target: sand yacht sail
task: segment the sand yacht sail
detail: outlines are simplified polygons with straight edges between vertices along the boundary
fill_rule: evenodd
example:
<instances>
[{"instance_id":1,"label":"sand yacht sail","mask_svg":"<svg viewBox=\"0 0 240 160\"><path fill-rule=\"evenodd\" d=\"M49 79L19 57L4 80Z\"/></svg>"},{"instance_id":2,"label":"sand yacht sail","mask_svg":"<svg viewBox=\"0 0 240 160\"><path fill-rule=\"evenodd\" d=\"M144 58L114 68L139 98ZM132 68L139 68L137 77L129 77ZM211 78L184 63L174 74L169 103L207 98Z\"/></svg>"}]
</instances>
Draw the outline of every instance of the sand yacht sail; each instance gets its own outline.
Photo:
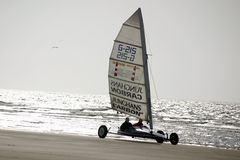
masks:
<instances>
[{"instance_id":1,"label":"sand yacht sail","mask_svg":"<svg viewBox=\"0 0 240 160\"><path fill-rule=\"evenodd\" d=\"M144 27L141 9L139 8L122 26L120 31L115 39L112 51L109 62L109 71L108 75L109 83L109 90L112 108L118 111L135 117L140 118L150 123L150 128L153 128L152 120L151 105L150 91L148 70L147 57L147 53L146 49Z\"/></svg>"}]
</instances>

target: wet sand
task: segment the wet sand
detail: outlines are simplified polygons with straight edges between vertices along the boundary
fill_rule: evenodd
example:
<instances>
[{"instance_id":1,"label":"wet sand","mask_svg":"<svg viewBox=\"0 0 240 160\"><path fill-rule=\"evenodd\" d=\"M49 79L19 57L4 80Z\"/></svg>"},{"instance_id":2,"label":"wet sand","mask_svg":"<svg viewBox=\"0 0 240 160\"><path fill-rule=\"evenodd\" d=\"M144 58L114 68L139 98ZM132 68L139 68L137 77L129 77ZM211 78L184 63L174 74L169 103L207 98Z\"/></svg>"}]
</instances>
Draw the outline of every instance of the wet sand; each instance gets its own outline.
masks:
<instances>
[{"instance_id":1,"label":"wet sand","mask_svg":"<svg viewBox=\"0 0 240 160\"><path fill-rule=\"evenodd\" d=\"M89 137L66 135L50 134L26 132L0 130L0 160L81 160L124 160L122 159L131 160L177 160L199 160L240 160L240 150L232 150L193 146L181 145L159 144L155 143L130 141L111 139L108 138L104 139Z\"/></svg>"}]
</instances>

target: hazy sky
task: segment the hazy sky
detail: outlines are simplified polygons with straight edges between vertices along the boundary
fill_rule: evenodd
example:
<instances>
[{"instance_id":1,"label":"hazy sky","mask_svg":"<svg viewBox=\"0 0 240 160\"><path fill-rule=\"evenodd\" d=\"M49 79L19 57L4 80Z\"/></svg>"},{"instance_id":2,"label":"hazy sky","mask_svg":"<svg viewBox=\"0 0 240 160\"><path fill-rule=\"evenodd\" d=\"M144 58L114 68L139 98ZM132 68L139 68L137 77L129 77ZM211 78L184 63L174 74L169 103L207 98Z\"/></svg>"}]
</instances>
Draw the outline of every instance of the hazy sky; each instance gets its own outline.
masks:
<instances>
[{"instance_id":1,"label":"hazy sky","mask_svg":"<svg viewBox=\"0 0 240 160\"><path fill-rule=\"evenodd\" d=\"M108 82L107 78L108 66L108 60L112 49L113 43L124 21L140 6L143 13L148 53L153 55L150 58L151 66L159 98L221 101L234 102L240 102L240 0L118 0L0 0L0 88L7 89L38 90L43 91L66 92L81 94L108 94Z\"/></svg>"}]
</instances>

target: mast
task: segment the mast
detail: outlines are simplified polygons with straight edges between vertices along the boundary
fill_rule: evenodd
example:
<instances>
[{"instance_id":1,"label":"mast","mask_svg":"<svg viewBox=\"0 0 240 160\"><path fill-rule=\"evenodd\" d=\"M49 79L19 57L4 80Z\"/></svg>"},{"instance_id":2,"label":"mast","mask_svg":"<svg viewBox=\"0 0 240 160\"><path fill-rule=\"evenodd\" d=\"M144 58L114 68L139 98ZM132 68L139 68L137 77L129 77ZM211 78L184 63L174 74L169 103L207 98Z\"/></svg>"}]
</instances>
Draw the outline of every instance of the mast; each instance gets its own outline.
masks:
<instances>
[{"instance_id":1,"label":"mast","mask_svg":"<svg viewBox=\"0 0 240 160\"><path fill-rule=\"evenodd\" d=\"M149 79L148 69L148 65L147 61L148 59L146 47L145 35L144 28L143 19L141 11L141 8L138 9L138 10L140 22L140 28L141 28L140 30L142 46L143 56L143 64L146 64L142 66L144 66L144 75L146 76L144 76L146 88L146 92L147 106L148 113L149 119L149 123L150 123L149 125L151 130L153 130L152 112L151 107L152 107L151 104L150 86Z\"/></svg>"}]
</instances>

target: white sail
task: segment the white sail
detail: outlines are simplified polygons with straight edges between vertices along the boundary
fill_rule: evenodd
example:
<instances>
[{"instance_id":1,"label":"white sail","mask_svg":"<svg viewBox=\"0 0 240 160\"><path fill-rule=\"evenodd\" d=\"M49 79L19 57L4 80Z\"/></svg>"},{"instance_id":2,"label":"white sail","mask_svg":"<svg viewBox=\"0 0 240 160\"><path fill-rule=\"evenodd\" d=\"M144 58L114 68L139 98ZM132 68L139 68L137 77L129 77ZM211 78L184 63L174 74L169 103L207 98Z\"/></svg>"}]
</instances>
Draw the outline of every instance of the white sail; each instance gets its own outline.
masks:
<instances>
[{"instance_id":1,"label":"white sail","mask_svg":"<svg viewBox=\"0 0 240 160\"><path fill-rule=\"evenodd\" d=\"M109 90L111 101L111 105L113 109L126 114L151 122L151 108L149 82L148 78L147 63L147 59L145 41L144 31L142 19L141 9L139 8L123 25L118 35L115 40L109 62L109 71L108 75L109 83Z\"/></svg>"}]
</instances>

